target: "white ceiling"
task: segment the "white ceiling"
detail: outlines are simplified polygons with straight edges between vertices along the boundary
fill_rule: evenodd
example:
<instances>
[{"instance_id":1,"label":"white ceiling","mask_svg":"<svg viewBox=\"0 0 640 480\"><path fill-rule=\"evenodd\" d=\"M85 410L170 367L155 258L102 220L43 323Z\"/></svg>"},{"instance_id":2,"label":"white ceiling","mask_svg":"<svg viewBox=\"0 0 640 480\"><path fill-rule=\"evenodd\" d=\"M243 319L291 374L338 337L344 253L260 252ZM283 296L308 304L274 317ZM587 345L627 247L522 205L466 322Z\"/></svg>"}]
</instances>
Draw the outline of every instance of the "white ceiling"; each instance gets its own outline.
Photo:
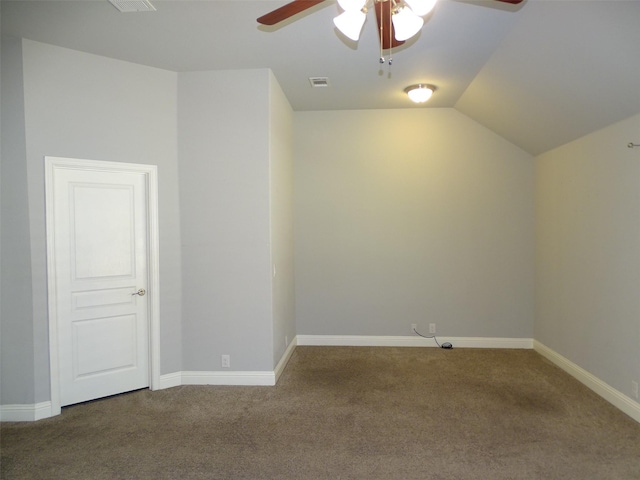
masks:
<instances>
[{"instance_id":1,"label":"white ceiling","mask_svg":"<svg viewBox=\"0 0 640 480\"><path fill-rule=\"evenodd\" d=\"M262 27L254 19L288 2L265 0L152 0L157 12L121 13L105 0L59 1L1 0L2 33L178 72L221 69L271 68L295 111L320 110L451 107L459 110L534 155L543 152L640 112L640 0L526 0L518 7L493 1L441 0L418 36L393 52L393 65L379 64L379 45L375 18L371 10L358 44L343 37L333 26L332 19L339 12L336 3L329 0L275 27ZM433 83L439 88L426 106L411 105L403 92L405 86L419 82ZM329 76L331 87L311 88L308 77Z\"/></svg>"}]
</instances>

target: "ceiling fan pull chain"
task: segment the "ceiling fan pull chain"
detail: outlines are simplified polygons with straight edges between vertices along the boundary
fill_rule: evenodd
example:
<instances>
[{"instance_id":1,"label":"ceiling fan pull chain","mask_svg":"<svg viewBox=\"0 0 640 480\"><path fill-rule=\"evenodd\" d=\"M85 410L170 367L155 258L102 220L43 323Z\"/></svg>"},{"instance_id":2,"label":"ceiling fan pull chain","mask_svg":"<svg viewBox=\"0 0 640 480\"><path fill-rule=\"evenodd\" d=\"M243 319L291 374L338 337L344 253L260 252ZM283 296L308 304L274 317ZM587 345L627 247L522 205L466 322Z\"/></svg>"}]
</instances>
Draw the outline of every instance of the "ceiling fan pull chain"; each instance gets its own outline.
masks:
<instances>
[{"instance_id":1,"label":"ceiling fan pull chain","mask_svg":"<svg viewBox=\"0 0 640 480\"><path fill-rule=\"evenodd\" d=\"M380 64L384 64L385 62L384 56L383 53L383 45L382 34L383 36L382 22L380 22L379 29L380 32L379 36L380 52L380 56L379 60Z\"/></svg>"},{"instance_id":2,"label":"ceiling fan pull chain","mask_svg":"<svg viewBox=\"0 0 640 480\"><path fill-rule=\"evenodd\" d=\"M392 3L393 2L389 1L389 53L389 65L391 66L393 61L392 54L393 43L392 40L393 35L392 18Z\"/></svg>"}]
</instances>

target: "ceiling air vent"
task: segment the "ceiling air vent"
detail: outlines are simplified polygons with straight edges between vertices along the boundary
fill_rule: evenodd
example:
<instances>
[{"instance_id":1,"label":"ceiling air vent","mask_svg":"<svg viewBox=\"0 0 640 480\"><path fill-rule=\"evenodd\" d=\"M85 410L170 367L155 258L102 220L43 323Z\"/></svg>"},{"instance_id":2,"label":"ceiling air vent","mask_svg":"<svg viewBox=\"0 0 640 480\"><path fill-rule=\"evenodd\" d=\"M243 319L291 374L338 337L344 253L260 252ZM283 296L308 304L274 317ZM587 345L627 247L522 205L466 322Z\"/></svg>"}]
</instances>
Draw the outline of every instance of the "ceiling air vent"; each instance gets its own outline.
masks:
<instances>
[{"instance_id":1,"label":"ceiling air vent","mask_svg":"<svg viewBox=\"0 0 640 480\"><path fill-rule=\"evenodd\" d=\"M145 0L108 0L112 5L121 12L125 13L136 12L141 12L156 11L156 9L149 1Z\"/></svg>"},{"instance_id":2,"label":"ceiling air vent","mask_svg":"<svg viewBox=\"0 0 640 480\"><path fill-rule=\"evenodd\" d=\"M315 88L318 87L329 87L329 81L328 77L310 77L309 80L311 84L311 86Z\"/></svg>"}]
</instances>

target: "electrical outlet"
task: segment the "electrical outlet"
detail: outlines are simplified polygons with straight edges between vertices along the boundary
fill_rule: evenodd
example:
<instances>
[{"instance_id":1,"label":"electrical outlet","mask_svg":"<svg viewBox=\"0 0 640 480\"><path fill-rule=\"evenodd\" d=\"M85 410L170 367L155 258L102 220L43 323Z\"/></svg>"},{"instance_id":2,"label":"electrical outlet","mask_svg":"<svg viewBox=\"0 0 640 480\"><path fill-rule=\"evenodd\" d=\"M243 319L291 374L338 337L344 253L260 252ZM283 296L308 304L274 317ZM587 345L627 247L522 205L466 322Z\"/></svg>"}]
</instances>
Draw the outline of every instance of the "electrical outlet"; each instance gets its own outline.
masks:
<instances>
[{"instance_id":1,"label":"electrical outlet","mask_svg":"<svg viewBox=\"0 0 640 480\"><path fill-rule=\"evenodd\" d=\"M639 386L638 382L634 381L631 382L632 386L632 393L636 400L637 399L639 398Z\"/></svg>"},{"instance_id":2,"label":"electrical outlet","mask_svg":"<svg viewBox=\"0 0 640 480\"><path fill-rule=\"evenodd\" d=\"M434 334L436 333L436 324L434 323L430 323L429 326L429 333Z\"/></svg>"},{"instance_id":3,"label":"electrical outlet","mask_svg":"<svg viewBox=\"0 0 640 480\"><path fill-rule=\"evenodd\" d=\"M230 355L225 354L221 356L221 366L224 368L230 368Z\"/></svg>"},{"instance_id":4,"label":"electrical outlet","mask_svg":"<svg viewBox=\"0 0 640 480\"><path fill-rule=\"evenodd\" d=\"M417 324L413 323L415 324L411 324L411 329L412 333L416 333L417 328Z\"/></svg>"}]
</instances>

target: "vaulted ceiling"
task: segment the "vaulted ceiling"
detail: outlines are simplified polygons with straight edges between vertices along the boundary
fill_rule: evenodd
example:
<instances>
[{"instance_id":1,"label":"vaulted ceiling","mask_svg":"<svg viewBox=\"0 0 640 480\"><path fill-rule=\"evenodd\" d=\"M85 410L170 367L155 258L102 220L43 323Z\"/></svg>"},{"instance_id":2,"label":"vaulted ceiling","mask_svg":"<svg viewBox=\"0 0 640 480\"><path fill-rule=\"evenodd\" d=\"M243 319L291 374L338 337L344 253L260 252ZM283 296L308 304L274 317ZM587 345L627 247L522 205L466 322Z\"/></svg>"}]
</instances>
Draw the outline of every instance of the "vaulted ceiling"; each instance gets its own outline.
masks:
<instances>
[{"instance_id":1,"label":"vaulted ceiling","mask_svg":"<svg viewBox=\"0 0 640 480\"><path fill-rule=\"evenodd\" d=\"M335 29L331 20L339 13L335 0L328 0L274 27L260 26L255 18L285 4L288 0L152 0L156 12L120 13L106 0L63 1L1 0L2 33L177 72L223 69L271 68L295 111L321 110L454 107L530 153L536 155L640 112L640 0L526 0L518 6L491 1L440 0L419 35L390 53L385 51L386 62L382 65L376 22L371 10L358 43L349 40ZM430 102L418 106L410 103L403 92L405 86L420 82L435 84L438 88ZM330 87L312 88L308 77L329 77Z\"/></svg>"}]
</instances>

